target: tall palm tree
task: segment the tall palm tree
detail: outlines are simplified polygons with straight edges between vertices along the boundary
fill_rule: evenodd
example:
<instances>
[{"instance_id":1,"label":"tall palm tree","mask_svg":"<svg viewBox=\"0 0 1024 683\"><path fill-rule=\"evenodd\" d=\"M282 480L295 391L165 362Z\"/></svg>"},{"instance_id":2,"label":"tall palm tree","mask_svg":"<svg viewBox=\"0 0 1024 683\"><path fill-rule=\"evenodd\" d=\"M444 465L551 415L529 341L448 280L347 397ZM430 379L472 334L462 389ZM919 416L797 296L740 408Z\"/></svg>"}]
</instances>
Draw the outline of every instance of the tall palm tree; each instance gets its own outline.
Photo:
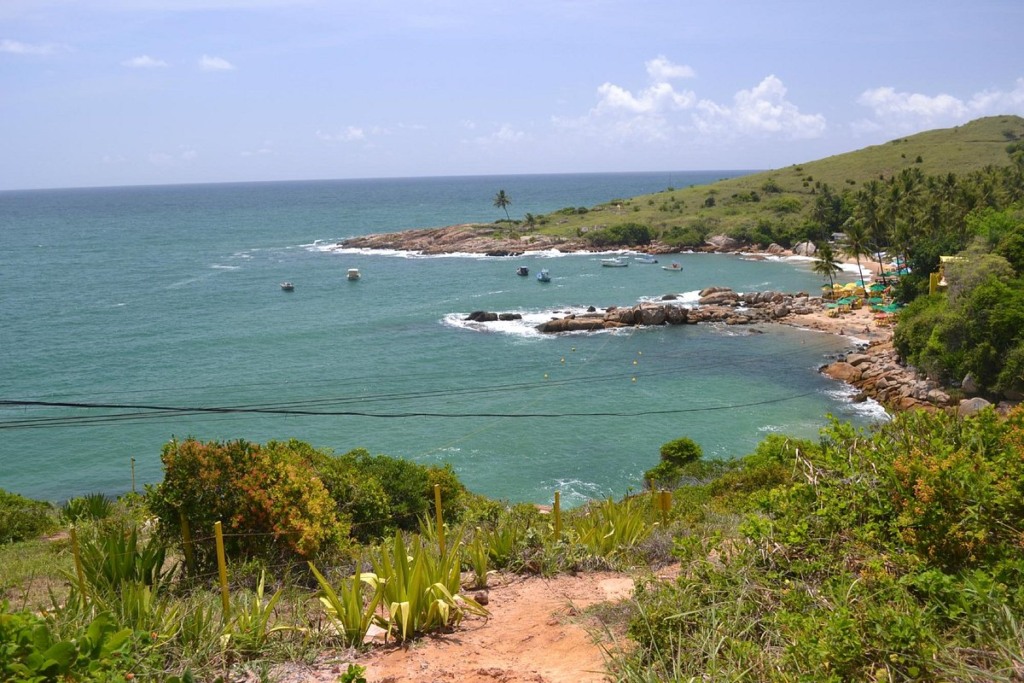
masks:
<instances>
[{"instance_id":1,"label":"tall palm tree","mask_svg":"<svg viewBox=\"0 0 1024 683\"><path fill-rule=\"evenodd\" d=\"M870 255L870 250L868 233L864 224L858 219L851 217L845 221L843 226L845 237L843 245L843 249L846 254L854 257L856 261L861 282L864 282L863 272L860 259L862 255Z\"/></svg>"},{"instance_id":2,"label":"tall palm tree","mask_svg":"<svg viewBox=\"0 0 1024 683\"><path fill-rule=\"evenodd\" d=\"M504 189L501 189L496 195L493 201L493 205L504 210L506 214L507 219L510 220L507 208L507 206L511 204L511 200Z\"/></svg>"},{"instance_id":3,"label":"tall palm tree","mask_svg":"<svg viewBox=\"0 0 1024 683\"><path fill-rule=\"evenodd\" d=\"M816 250L814 263L812 268L814 272L828 278L830 289L834 289L834 276L841 270L840 265L831 246L828 242L825 242Z\"/></svg>"}]
</instances>

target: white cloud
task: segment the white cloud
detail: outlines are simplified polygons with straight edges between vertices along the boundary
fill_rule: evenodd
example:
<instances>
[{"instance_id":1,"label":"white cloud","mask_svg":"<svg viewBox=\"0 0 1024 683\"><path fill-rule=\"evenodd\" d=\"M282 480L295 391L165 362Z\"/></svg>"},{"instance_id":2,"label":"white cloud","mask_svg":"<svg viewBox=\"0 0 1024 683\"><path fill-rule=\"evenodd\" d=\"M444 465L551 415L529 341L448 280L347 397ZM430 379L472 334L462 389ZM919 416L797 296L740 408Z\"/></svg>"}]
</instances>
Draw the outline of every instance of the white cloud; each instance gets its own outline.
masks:
<instances>
[{"instance_id":1,"label":"white cloud","mask_svg":"<svg viewBox=\"0 0 1024 683\"><path fill-rule=\"evenodd\" d=\"M661 54L657 58L647 61L645 65L648 74L653 82L662 82L677 78L694 78L696 75L694 70L690 66L674 64Z\"/></svg>"},{"instance_id":2,"label":"white cloud","mask_svg":"<svg viewBox=\"0 0 1024 683\"><path fill-rule=\"evenodd\" d=\"M148 155L148 160L152 165L166 167L172 167L186 165L198 158L198 152L190 148L181 148L177 153L159 152L153 152Z\"/></svg>"},{"instance_id":3,"label":"white cloud","mask_svg":"<svg viewBox=\"0 0 1024 683\"><path fill-rule=\"evenodd\" d=\"M244 150L239 154L243 157L251 157L268 156L274 154L273 142L269 140L263 142L262 146L254 150Z\"/></svg>"},{"instance_id":4,"label":"white cloud","mask_svg":"<svg viewBox=\"0 0 1024 683\"><path fill-rule=\"evenodd\" d=\"M31 44L9 39L2 39L0 42L0 53L37 56L48 56L67 50L68 48L59 44L49 43Z\"/></svg>"},{"instance_id":5,"label":"white cloud","mask_svg":"<svg viewBox=\"0 0 1024 683\"><path fill-rule=\"evenodd\" d=\"M955 125L983 116L1003 114L1024 114L1024 78L1018 78L1011 90L986 90L975 94L966 100L944 93L929 95L918 93L900 92L891 87L884 86L865 91L857 98L857 103L870 109L875 118L858 121L852 126L856 132L886 131L891 132L910 132L942 125Z\"/></svg>"},{"instance_id":6,"label":"white cloud","mask_svg":"<svg viewBox=\"0 0 1024 683\"><path fill-rule=\"evenodd\" d=\"M656 114L668 110L689 108L695 103L696 98L693 92L676 92L671 84L664 82L658 82L634 95L631 91L610 83L603 84L597 89L600 97L596 111L614 111L619 110L635 114Z\"/></svg>"},{"instance_id":7,"label":"white cloud","mask_svg":"<svg viewBox=\"0 0 1024 683\"><path fill-rule=\"evenodd\" d=\"M521 130L517 130L508 124L503 124L496 130L490 134L476 137L468 141L474 144L484 146L490 146L496 144L509 144L519 142L528 139L528 135Z\"/></svg>"},{"instance_id":8,"label":"white cloud","mask_svg":"<svg viewBox=\"0 0 1024 683\"><path fill-rule=\"evenodd\" d=\"M363 128L354 126L349 126L344 130L337 133L332 133L316 130L316 137L321 140L327 142L356 142L366 140L366 132Z\"/></svg>"},{"instance_id":9,"label":"white cloud","mask_svg":"<svg viewBox=\"0 0 1024 683\"><path fill-rule=\"evenodd\" d=\"M803 114L795 104L786 99L787 90L781 80L770 74L751 90L739 90L734 96L732 106L724 105L703 99L697 106L697 112L694 116L694 123L699 131L706 133L735 133L747 135L777 134L790 139L806 139L820 136L826 128L826 119L820 114Z\"/></svg>"},{"instance_id":10,"label":"white cloud","mask_svg":"<svg viewBox=\"0 0 1024 683\"><path fill-rule=\"evenodd\" d=\"M597 89L598 103L588 114L578 119L555 119L554 125L593 136L617 140L636 140L652 142L681 142L684 133L713 136L717 139L740 136L777 137L787 139L815 138L821 135L827 126L823 115L802 113L797 105L787 99L787 90L779 78L770 74L753 88L737 91L731 103L720 103L700 98L692 91L677 91L668 79L693 77L693 69L673 64L663 56L646 62L647 73L652 79L651 85L635 92L611 83L604 83Z\"/></svg>"},{"instance_id":11,"label":"white cloud","mask_svg":"<svg viewBox=\"0 0 1024 683\"><path fill-rule=\"evenodd\" d=\"M961 100L946 94L941 94L934 97L920 94L896 92L892 87L882 87L866 91L857 100L858 104L871 108L876 117L883 118L911 116L921 118L958 117L966 115L967 108Z\"/></svg>"},{"instance_id":12,"label":"white cloud","mask_svg":"<svg viewBox=\"0 0 1024 683\"><path fill-rule=\"evenodd\" d=\"M153 58L147 55L141 55L121 62L122 66L133 68L164 68L169 65L163 60Z\"/></svg>"},{"instance_id":13,"label":"white cloud","mask_svg":"<svg viewBox=\"0 0 1024 683\"><path fill-rule=\"evenodd\" d=\"M224 58L203 55L199 62L200 69L207 71L227 71L234 70L235 66Z\"/></svg>"}]
</instances>

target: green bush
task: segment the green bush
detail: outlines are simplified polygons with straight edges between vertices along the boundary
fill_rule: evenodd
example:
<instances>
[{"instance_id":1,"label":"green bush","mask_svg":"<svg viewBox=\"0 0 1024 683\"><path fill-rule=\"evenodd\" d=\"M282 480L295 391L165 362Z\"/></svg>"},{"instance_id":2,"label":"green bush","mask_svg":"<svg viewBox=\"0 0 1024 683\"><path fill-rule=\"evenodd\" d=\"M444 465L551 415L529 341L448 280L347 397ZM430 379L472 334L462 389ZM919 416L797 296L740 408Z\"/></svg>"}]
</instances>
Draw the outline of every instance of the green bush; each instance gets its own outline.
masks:
<instances>
[{"instance_id":1,"label":"green bush","mask_svg":"<svg viewBox=\"0 0 1024 683\"><path fill-rule=\"evenodd\" d=\"M62 506L60 512L61 519L69 523L75 523L82 520L90 520L97 521L107 519L114 513L114 502L103 493L93 493L85 496L73 498L65 502Z\"/></svg>"},{"instance_id":2,"label":"green bush","mask_svg":"<svg viewBox=\"0 0 1024 683\"><path fill-rule=\"evenodd\" d=\"M53 507L48 503L29 499L17 494L0 489L0 544L36 538L54 529L56 525Z\"/></svg>"},{"instance_id":3,"label":"green bush","mask_svg":"<svg viewBox=\"0 0 1024 683\"><path fill-rule=\"evenodd\" d=\"M335 503L338 513L352 519L352 535L363 541L384 538L397 529L412 531L418 528L419 520L422 516L432 514L434 502L433 485L438 484L441 490L442 508L446 523L459 520L471 497L450 466L426 466L406 460L385 455L372 456L366 449L356 449L339 457L320 453L310 456L319 475Z\"/></svg>"},{"instance_id":4,"label":"green bush","mask_svg":"<svg viewBox=\"0 0 1024 683\"><path fill-rule=\"evenodd\" d=\"M236 558L265 557L269 558L310 557L329 544L339 544L348 534L347 520L339 518L333 501L310 461L311 447L301 442L269 442L264 446L240 440L221 443L187 440L168 442L163 449L164 481L149 491L149 502L166 535L177 539L180 531L179 511L188 519L194 539L211 539L215 522L221 521L224 529L226 551ZM213 562L213 543L196 543L196 559L201 566Z\"/></svg>"},{"instance_id":5,"label":"green bush","mask_svg":"<svg viewBox=\"0 0 1024 683\"><path fill-rule=\"evenodd\" d=\"M640 246L650 244L653 238L651 230L648 226L631 222L585 233L585 237L589 244L596 247L619 246Z\"/></svg>"},{"instance_id":6,"label":"green bush","mask_svg":"<svg viewBox=\"0 0 1024 683\"><path fill-rule=\"evenodd\" d=\"M644 480L646 488L675 488L686 472L686 467L699 461L703 454L700 446L691 439L684 437L663 444L660 449L660 463L653 468L645 472Z\"/></svg>"}]
</instances>

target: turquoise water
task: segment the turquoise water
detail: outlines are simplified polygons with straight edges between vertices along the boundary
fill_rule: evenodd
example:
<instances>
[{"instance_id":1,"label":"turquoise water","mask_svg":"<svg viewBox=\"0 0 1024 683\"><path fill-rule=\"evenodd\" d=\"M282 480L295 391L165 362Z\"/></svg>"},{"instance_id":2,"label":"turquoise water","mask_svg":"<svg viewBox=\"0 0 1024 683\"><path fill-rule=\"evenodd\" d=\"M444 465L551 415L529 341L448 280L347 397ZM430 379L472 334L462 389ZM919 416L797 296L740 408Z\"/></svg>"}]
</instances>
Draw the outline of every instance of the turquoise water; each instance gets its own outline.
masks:
<instances>
[{"instance_id":1,"label":"turquoise water","mask_svg":"<svg viewBox=\"0 0 1024 683\"><path fill-rule=\"evenodd\" d=\"M813 437L830 413L862 423L879 418L877 406L851 404L843 387L819 375L815 369L850 341L785 327L738 328L691 326L543 337L532 326L558 312L633 303L673 292L692 302L698 289L717 284L737 289L816 290L820 283L807 264L681 253L682 273L636 263L621 269L600 268L599 255L538 253L516 258L347 252L333 245L351 235L498 218L490 199L501 188L511 197L513 216L580 206L736 175L736 171L702 173L487 177L123 188L0 193L0 400L106 405L88 408L0 405L0 488L54 501L94 491L119 493L130 489L133 458L136 486L161 479L160 448L171 436L259 441L296 438L341 452L357 447L427 463L450 462L471 489L493 496L545 503L559 489L567 503L627 492L656 461L659 444L682 435L695 439L710 456L742 456L770 431ZM463 320L473 310L521 312L524 321L478 325ZM550 269L554 280L548 285L514 275L517 265ZM350 266L364 273L357 283L344 279ZM279 289L285 279L296 284L294 293Z\"/></svg>"}]
</instances>

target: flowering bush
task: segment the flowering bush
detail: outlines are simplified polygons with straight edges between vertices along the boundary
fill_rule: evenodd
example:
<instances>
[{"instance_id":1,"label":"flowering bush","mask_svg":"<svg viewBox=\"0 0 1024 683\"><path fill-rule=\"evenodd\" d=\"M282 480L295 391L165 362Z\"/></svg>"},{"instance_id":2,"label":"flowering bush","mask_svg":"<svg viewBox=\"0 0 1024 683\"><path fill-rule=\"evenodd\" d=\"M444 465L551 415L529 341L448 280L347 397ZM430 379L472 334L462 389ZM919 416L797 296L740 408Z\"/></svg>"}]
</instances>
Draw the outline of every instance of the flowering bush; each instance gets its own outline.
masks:
<instances>
[{"instance_id":1,"label":"flowering bush","mask_svg":"<svg viewBox=\"0 0 1024 683\"><path fill-rule=\"evenodd\" d=\"M207 564L213 560L213 542L198 542L212 536L215 522L222 521L226 552L236 557L311 556L327 544L340 541L348 535L347 523L339 519L333 501L307 457L307 446L298 442L269 442L263 446L240 440L225 442L201 442L191 438L183 441L172 440L163 447L162 456L165 471L163 483L149 490L150 505L161 521L162 529L173 538L180 533L180 512L188 520L194 540L197 563Z\"/></svg>"}]
</instances>

